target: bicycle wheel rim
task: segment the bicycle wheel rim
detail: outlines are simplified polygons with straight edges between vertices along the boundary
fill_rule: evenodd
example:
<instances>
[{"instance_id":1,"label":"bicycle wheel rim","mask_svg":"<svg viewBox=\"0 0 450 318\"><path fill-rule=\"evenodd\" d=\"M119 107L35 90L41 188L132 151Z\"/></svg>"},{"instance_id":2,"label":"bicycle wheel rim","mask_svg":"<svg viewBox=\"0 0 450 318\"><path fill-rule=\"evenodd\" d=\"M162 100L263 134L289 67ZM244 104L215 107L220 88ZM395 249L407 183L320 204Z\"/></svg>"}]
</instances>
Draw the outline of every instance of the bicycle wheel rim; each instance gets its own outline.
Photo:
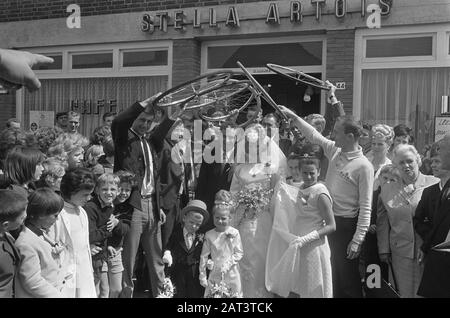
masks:
<instances>
[{"instance_id":1,"label":"bicycle wheel rim","mask_svg":"<svg viewBox=\"0 0 450 318\"><path fill-rule=\"evenodd\" d=\"M198 95L213 89L221 85L229 80L234 73L230 71L222 71L220 72L215 72L204 74L200 76L185 82L170 89L166 91L156 98L153 104L160 107L165 107L174 106L178 105L187 101Z\"/></svg>"},{"instance_id":2,"label":"bicycle wheel rim","mask_svg":"<svg viewBox=\"0 0 450 318\"><path fill-rule=\"evenodd\" d=\"M247 81L231 79L221 85L214 88L210 89L199 95L194 96L180 104L187 110L191 110L201 108L215 103L219 103L233 96L242 92L250 87L250 83Z\"/></svg>"},{"instance_id":3,"label":"bicycle wheel rim","mask_svg":"<svg viewBox=\"0 0 450 318\"><path fill-rule=\"evenodd\" d=\"M270 63L266 65L267 68L277 74L285 77L296 82L298 82L316 87L325 90L329 90L329 87L325 85L323 81L318 79L303 72L296 70L283 66L275 64L270 64Z\"/></svg>"}]
</instances>

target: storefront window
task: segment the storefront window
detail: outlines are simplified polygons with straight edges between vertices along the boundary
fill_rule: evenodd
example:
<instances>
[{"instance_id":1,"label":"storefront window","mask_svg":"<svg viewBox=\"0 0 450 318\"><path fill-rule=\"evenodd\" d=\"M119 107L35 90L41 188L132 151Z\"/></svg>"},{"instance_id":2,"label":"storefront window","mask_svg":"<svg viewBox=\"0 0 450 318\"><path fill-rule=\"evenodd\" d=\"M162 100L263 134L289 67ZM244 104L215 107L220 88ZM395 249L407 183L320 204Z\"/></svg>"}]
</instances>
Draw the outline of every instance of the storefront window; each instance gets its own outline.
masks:
<instances>
[{"instance_id":1,"label":"storefront window","mask_svg":"<svg viewBox=\"0 0 450 318\"><path fill-rule=\"evenodd\" d=\"M130 67L151 66L159 66L168 64L168 51L164 50L154 51L147 50L145 51L123 51L123 62L122 67Z\"/></svg>"},{"instance_id":2,"label":"storefront window","mask_svg":"<svg viewBox=\"0 0 450 318\"><path fill-rule=\"evenodd\" d=\"M54 54L56 55L43 53L42 54L51 58L53 58L54 62L50 64L34 66L32 69L35 70L62 70L62 55Z\"/></svg>"},{"instance_id":3,"label":"storefront window","mask_svg":"<svg viewBox=\"0 0 450 318\"><path fill-rule=\"evenodd\" d=\"M442 97L450 94L450 67L442 67L438 68L383 69L369 70L362 70L362 90L361 119L372 124L383 123L393 126L403 123L412 128L414 133L416 146L420 152L425 145L434 142L434 117L440 114Z\"/></svg>"},{"instance_id":4,"label":"storefront window","mask_svg":"<svg viewBox=\"0 0 450 318\"><path fill-rule=\"evenodd\" d=\"M103 53L73 54L72 57L72 69L82 69L105 68L112 68L113 64L113 53L112 52L108 53Z\"/></svg>"},{"instance_id":5,"label":"storefront window","mask_svg":"<svg viewBox=\"0 0 450 318\"><path fill-rule=\"evenodd\" d=\"M379 58L394 57L417 56L431 56L433 51L433 36L424 36L422 37L394 38L380 39L375 39L367 40L366 45L366 58Z\"/></svg>"},{"instance_id":6,"label":"storefront window","mask_svg":"<svg viewBox=\"0 0 450 318\"><path fill-rule=\"evenodd\" d=\"M291 43L267 44L243 45L229 46L214 46L208 47L208 62L207 66L209 69L228 68L237 68L236 62L240 61L247 67L264 67L267 63L271 63L289 66L294 66L298 65L307 66L322 65L322 41L317 41L313 42Z\"/></svg>"}]
</instances>

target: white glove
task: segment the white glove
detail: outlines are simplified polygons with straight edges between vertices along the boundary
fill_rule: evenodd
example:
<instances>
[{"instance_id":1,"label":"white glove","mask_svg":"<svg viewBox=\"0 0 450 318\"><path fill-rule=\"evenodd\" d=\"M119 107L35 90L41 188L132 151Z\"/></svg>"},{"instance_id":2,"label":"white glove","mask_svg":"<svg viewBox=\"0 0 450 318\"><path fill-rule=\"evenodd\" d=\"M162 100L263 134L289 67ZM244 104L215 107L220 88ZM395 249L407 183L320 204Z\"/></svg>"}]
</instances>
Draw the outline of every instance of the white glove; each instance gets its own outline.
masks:
<instances>
[{"instance_id":1,"label":"white glove","mask_svg":"<svg viewBox=\"0 0 450 318\"><path fill-rule=\"evenodd\" d=\"M162 259L163 263L167 264L169 268L170 266L171 268L171 266L173 262L173 259L171 255L171 252L167 250L168 251L165 251L163 256Z\"/></svg>"},{"instance_id":2,"label":"white glove","mask_svg":"<svg viewBox=\"0 0 450 318\"><path fill-rule=\"evenodd\" d=\"M291 245L295 244L297 248L300 248L304 246L309 243L319 239L320 237L319 233L316 230L311 232L306 235L299 237L298 237L291 242L290 245Z\"/></svg>"},{"instance_id":3,"label":"white glove","mask_svg":"<svg viewBox=\"0 0 450 318\"><path fill-rule=\"evenodd\" d=\"M208 259L207 263L206 261L206 268L211 271L212 271L214 267L214 263L211 259Z\"/></svg>"}]
</instances>

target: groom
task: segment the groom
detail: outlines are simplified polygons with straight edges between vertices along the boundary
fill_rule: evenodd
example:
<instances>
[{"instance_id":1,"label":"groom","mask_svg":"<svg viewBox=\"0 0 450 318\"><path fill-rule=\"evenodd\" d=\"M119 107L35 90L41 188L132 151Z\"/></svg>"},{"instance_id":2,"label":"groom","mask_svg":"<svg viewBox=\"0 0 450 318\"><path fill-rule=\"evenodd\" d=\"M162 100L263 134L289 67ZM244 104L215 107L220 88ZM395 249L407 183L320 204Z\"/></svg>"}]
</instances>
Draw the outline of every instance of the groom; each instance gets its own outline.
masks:
<instances>
[{"instance_id":1,"label":"groom","mask_svg":"<svg viewBox=\"0 0 450 318\"><path fill-rule=\"evenodd\" d=\"M165 215L160 208L159 198L160 184L157 162L157 153L162 150L164 138L175 121L170 118L166 117L158 127L153 130L151 134L147 135L155 116L153 101L157 98L157 94L141 102L137 102L116 116L111 127L115 150L115 160L114 171L125 170L136 174L137 188L132 191L129 202L134 207L130 229L125 239L123 249L123 288L121 296L127 298L132 297L134 285L132 279L136 256L140 241L144 250L150 279L153 296L156 297L163 289L164 277L164 266L162 259L161 224L165 223Z\"/></svg>"}]
</instances>

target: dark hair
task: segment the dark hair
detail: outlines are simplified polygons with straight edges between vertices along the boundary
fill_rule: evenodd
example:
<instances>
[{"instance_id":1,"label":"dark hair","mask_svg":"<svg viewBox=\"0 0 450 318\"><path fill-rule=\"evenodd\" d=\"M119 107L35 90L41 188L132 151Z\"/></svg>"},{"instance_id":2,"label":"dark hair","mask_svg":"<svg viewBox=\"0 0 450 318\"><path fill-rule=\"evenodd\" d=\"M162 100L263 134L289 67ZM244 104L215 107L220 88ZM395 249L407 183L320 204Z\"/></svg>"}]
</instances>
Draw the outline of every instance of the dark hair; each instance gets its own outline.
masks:
<instances>
[{"instance_id":1,"label":"dark hair","mask_svg":"<svg viewBox=\"0 0 450 318\"><path fill-rule=\"evenodd\" d=\"M112 138L108 138L108 139L104 141L103 146L103 150L105 154L106 157L109 157L114 156L115 152L114 142Z\"/></svg>"},{"instance_id":2,"label":"dark hair","mask_svg":"<svg viewBox=\"0 0 450 318\"><path fill-rule=\"evenodd\" d=\"M63 209L64 205L64 200L50 188L44 187L35 190L34 192L30 194L28 198L27 215L27 219L30 219L42 216L46 216L58 213Z\"/></svg>"},{"instance_id":3,"label":"dark hair","mask_svg":"<svg viewBox=\"0 0 450 318\"><path fill-rule=\"evenodd\" d=\"M362 128L354 118L354 117L350 115L346 115L344 116L340 116L338 119L340 123L343 127L345 135L346 134L353 134L355 140L358 140L362 134Z\"/></svg>"},{"instance_id":4,"label":"dark hair","mask_svg":"<svg viewBox=\"0 0 450 318\"><path fill-rule=\"evenodd\" d=\"M11 184L22 185L33 181L37 165L45 160L45 157L43 153L37 149L20 146L15 146L8 154L5 160L3 169L6 178Z\"/></svg>"},{"instance_id":5,"label":"dark hair","mask_svg":"<svg viewBox=\"0 0 450 318\"><path fill-rule=\"evenodd\" d=\"M316 166L318 168L320 168L320 162L323 158L324 157L324 153L323 149L320 145L307 143L300 150L298 156L300 160L299 165L300 169L302 165L307 165L312 164Z\"/></svg>"},{"instance_id":6,"label":"dark hair","mask_svg":"<svg viewBox=\"0 0 450 318\"><path fill-rule=\"evenodd\" d=\"M20 125L20 121L16 118L11 118L7 120L6 126L7 128L11 128L11 126L12 128L11 123L15 122L13 123L19 123Z\"/></svg>"},{"instance_id":7,"label":"dark hair","mask_svg":"<svg viewBox=\"0 0 450 318\"><path fill-rule=\"evenodd\" d=\"M15 219L26 209L28 201L25 196L15 191L7 189L0 189L0 222L2 223L6 221L11 221Z\"/></svg>"},{"instance_id":8,"label":"dark hair","mask_svg":"<svg viewBox=\"0 0 450 318\"><path fill-rule=\"evenodd\" d=\"M111 129L109 126L105 125L95 128L90 138L91 144L97 145L101 145L108 139L112 137Z\"/></svg>"},{"instance_id":9,"label":"dark hair","mask_svg":"<svg viewBox=\"0 0 450 318\"><path fill-rule=\"evenodd\" d=\"M26 143L26 136L25 132L21 129L15 128L11 127L13 128L7 128L1 131L0 134L0 158L1 160L5 159L8 152L16 146L21 145L25 145Z\"/></svg>"},{"instance_id":10,"label":"dark hair","mask_svg":"<svg viewBox=\"0 0 450 318\"><path fill-rule=\"evenodd\" d=\"M439 152L440 145L439 142L436 142L432 144L430 148L430 158L432 158L438 156Z\"/></svg>"},{"instance_id":11,"label":"dark hair","mask_svg":"<svg viewBox=\"0 0 450 318\"><path fill-rule=\"evenodd\" d=\"M55 117L57 121L59 118L60 117L69 115L68 114L68 112L66 111L62 112L58 112Z\"/></svg>"},{"instance_id":12,"label":"dark hair","mask_svg":"<svg viewBox=\"0 0 450 318\"><path fill-rule=\"evenodd\" d=\"M63 177L61 182L60 189L62 195L65 200L69 200L73 194L85 190L92 191L95 186L95 178L93 174L89 169L85 168L75 168L66 172L66 173Z\"/></svg>"},{"instance_id":13,"label":"dark hair","mask_svg":"<svg viewBox=\"0 0 450 318\"><path fill-rule=\"evenodd\" d=\"M412 134L412 129L408 127L404 124L399 124L393 128L394 132L394 138L396 137L405 136L409 136L409 144L413 144L414 140L414 138Z\"/></svg>"},{"instance_id":14,"label":"dark hair","mask_svg":"<svg viewBox=\"0 0 450 318\"><path fill-rule=\"evenodd\" d=\"M135 179L135 174L132 173L128 171L122 170L115 172L115 175L119 177L120 180L119 185L122 183L126 183L131 185L132 189L133 188L137 186L137 183Z\"/></svg>"},{"instance_id":15,"label":"dark hair","mask_svg":"<svg viewBox=\"0 0 450 318\"><path fill-rule=\"evenodd\" d=\"M104 113L102 117L102 118L104 122L107 117L115 116L116 114L111 112L108 112Z\"/></svg>"}]
</instances>

